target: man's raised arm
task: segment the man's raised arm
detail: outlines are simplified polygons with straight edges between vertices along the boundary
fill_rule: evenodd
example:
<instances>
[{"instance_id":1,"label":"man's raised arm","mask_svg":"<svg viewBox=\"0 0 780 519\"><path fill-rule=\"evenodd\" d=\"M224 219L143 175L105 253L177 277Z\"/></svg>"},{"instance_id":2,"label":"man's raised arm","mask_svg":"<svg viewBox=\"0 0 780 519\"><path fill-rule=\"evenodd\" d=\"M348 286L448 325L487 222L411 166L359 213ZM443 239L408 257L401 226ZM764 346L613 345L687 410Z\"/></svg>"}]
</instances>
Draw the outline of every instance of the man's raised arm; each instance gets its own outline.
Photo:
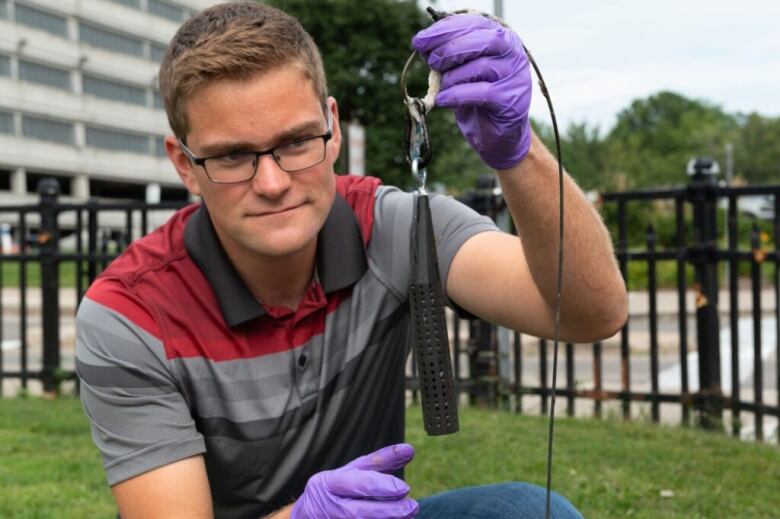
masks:
<instances>
[{"instance_id":1,"label":"man's raised arm","mask_svg":"<svg viewBox=\"0 0 780 519\"><path fill-rule=\"evenodd\" d=\"M503 233L484 233L476 235L463 245L453 261L447 285L449 296L465 309L490 321L541 337L552 337L554 329L554 311L558 262L558 178L557 163L538 139L534 135L530 152L519 165L498 173L505 199L514 219L519 238ZM571 178L566 175L564 181L565 225L563 283L561 315L561 340L575 342L590 342L610 337L622 327L626 318L627 304L625 288L614 259L609 236L597 213Z\"/></svg>"},{"instance_id":2,"label":"man's raised arm","mask_svg":"<svg viewBox=\"0 0 780 519\"><path fill-rule=\"evenodd\" d=\"M426 59L431 68L442 73L441 89L436 99L436 106L453 109L462 134L487 164L497 170L504 195L518 231L518 237L496 232L486 232L473 236L460 249L453 260L446 282L448 296L465 309L487 320L524 332L544 337L553 336L558 264L559 225L558 164L542 144L532 133L528 116L532 87L529 59L518 36L511 30L484 16L474 15L450 15L414 36L412 44ZM574 342L590 342L611 336L624 324L627 313L627 300L623 283L615 262L608 234L600 218L571 178L566 175L564 189L565 223L561 339Z\"/></svg>"}]
</instances>

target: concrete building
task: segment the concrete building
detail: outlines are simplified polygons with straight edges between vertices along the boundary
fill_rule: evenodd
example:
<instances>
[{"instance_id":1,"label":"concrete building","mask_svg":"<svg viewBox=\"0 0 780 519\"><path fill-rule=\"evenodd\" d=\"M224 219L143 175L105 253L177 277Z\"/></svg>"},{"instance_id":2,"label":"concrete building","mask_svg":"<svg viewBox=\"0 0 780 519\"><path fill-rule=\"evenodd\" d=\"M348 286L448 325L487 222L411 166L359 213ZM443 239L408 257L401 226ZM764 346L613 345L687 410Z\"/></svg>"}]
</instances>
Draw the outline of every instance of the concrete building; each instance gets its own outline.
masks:
<instances>
[{"instance_id":1,"label":"concrete building","mask_svg":"<svg viewBox=\"0 0 780 519\"><path fill-rule=\"evenodd\" d=\"M163 151L162 138L169 130L157 85L158 68L168 42L183 20L194 12L217 2L206 0L0 0L0 204L16 204L37 201L36 186L41 178L53 176L59 180L64 200L83 201L91 196L110 199L144 199L148 190L160 192L162 200L184 200L188 196Z\"/></svg>"}]
</instances>

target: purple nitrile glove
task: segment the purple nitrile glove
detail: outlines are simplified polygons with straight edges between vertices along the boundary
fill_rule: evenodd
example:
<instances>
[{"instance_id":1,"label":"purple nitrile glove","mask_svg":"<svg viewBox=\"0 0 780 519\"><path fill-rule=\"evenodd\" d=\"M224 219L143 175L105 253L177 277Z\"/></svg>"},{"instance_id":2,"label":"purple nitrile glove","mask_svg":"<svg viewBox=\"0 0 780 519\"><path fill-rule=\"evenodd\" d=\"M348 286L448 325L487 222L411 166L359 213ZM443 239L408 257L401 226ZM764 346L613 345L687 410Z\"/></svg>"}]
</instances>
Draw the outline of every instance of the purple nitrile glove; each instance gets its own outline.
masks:
<instances>
[{"instance_id":1,"label":"purple nitrile glove","mask_svg":"<svg viewBox=\"0 0 780 519\"><path fill-rule=\"evenodd\" d=\"M461 14L448 16L419 32L412 40L412 46L425 57L431 69L442 72L441 90L436 98L436 106L454 109L458 126L466 139L488 165L496 169L506 169L520 162L530 150L531 135L529 119L532 85L528 57L523 48L520 38L511 30L481 15Z\"/></svg>"},{"instance_id":2,"label":"purple nitrile glove","mask_svg":"<svg viewBox=\"0 0 780 519\"><path fill-rule=\"evenodd\" d=\"M417 502L407 497L410 489L406 483L390 474L406 465L414 455L413 447L408 444L398 444L383 448L373 453L360 457L338 469L320 472L310 478L303 493L293 506L290 517L294 519L358 518L371 519L403 519L416 517L419 509Z\"/></svg>"}]
</instances>

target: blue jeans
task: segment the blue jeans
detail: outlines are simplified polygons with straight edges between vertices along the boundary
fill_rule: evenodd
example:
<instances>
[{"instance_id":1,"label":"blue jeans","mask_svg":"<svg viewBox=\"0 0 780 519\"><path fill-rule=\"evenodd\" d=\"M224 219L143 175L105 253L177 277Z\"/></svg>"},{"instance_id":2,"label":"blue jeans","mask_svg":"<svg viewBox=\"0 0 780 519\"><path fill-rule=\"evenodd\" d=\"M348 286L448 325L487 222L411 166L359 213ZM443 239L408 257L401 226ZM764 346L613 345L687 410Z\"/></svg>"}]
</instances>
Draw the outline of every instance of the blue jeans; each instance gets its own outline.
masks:
<instances>
[{"instance_id":1,"label":"blue jeans","mask_svg":"<svg viewBox=\"0 0 780 519\"><path fill-rule=\"evenodd\" d=\"M544 519L545 507L545 489L532 484L515 482L454 489L417 500L420 506L419 519L517 519L521 518L536 519ZM551 519L583 519L581 515L568 500L556 492L551 493Z\"/></svg>"}]
</instances>

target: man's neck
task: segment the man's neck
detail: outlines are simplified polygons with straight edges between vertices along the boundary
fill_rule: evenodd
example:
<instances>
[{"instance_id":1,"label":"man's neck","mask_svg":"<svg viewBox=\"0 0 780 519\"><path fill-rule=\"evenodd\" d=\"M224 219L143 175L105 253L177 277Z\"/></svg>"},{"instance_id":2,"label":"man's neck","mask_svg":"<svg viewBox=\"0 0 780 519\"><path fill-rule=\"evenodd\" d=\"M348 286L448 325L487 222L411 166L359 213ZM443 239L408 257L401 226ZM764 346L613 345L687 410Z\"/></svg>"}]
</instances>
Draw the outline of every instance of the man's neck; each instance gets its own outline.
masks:
<instances>
[{"instance_id":1,"label":"man's neck","mask_svg":"<svg viewBox=\"0 0 780 519\"><path fill-rule=\"evenodd\" d=\"M295 310L309 288L314 275L316 255L316 239L303 249L291 255L280 257L261 256L254 254L248 254L246 250L239 251L229 246L223 246L228 257L247 287L257 300L267 306L284 307Z\"/></svg>"}]
</instances>

